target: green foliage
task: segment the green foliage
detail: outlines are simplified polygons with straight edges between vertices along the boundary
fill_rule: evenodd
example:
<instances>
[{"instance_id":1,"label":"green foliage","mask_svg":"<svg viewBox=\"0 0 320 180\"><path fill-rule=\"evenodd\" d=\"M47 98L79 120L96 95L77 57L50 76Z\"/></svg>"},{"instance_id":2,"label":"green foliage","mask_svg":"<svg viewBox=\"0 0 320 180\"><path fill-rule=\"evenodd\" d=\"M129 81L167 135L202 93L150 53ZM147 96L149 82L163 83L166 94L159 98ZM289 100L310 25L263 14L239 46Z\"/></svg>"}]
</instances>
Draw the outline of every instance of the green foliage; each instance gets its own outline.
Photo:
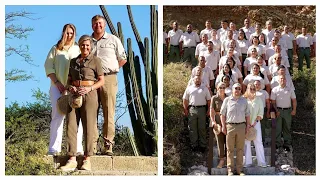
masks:
<instances>
[{"instance_id":1,"label":"green foliage","mask_svg":"<svg viewBox=\"0 0 320 180\"><path fill-rule=\"evenodd\" d=\"M11 104L10 106L5 108L5 161L6 159L5 168L6 175L34 175L55 174L55 171L50 163L46 162L43 155L47 153L49 135L50 119L51 119L50 114L51 109L49 105L45 106L40 97L46 97L47 95L38 91L36 94L37 100L35 103L29 103L21 106L16 103Z\"/></svg>"},{"instance_id":2,"label":"green foliage","mask_svg":"<svg viewBox=\"0 0 320 180\"><path fill-rule=\"evenodd\" d=\"M313 64L312 62L310 70L304 67L303 71L301 71L295 70L293 76L293 81L295 85L295 91L299 108L302 108L307 110L313 108L314 112L316 111L315 107L316 107L315 99L316 95L316 90L315 92L316 86L316 67L314 62Z\"/></svg>"},{"instance_id":3,"label":"green foliage","mask_svg":"<svg viewBox=\"0 0 320 180\"><path fill-rule=\"evenodd\" d=\"M164 77L163 76L164 86L163 91L164 97L163 112L163 131L164 137L163 142L163 159L164 163L163 166L164 170L164 174L180 174L181 169L180 156L179 152L182 145L179 139L180 135L184 130L182 98L184 92L186 88L191 75L190 69L185 68L183 64L169 63L171 64L164 65L163 73Z\"/></svg>"}]
</instances>

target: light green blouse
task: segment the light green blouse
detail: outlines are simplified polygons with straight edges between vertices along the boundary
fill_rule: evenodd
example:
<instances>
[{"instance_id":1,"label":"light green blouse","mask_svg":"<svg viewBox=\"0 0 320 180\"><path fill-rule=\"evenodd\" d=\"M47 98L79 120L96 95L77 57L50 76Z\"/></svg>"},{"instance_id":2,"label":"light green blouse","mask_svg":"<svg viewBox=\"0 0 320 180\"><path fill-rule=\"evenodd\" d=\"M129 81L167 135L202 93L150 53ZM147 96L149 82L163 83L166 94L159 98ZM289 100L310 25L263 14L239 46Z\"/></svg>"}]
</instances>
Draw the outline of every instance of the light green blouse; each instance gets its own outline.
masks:
<instances>
[{"instance_id":1,"label":"light green blouse","mask_svg":"<svg viewBox=\"0 0 320 180\"><path fill-rule=\"evenodd\" d=\"M247 99L249 105L250 113L250 122L252 125L259 115L261 118L262 119L263 118L264 110L262 99L258 97L255 97L255 99L251 101L252 100Z\"/></svg>"},{"instance_id":2,"label":"light green blouse","mask_svg":"<svg viewBox=\"0 0 320 180\"><path fill-rule=\"evenodd\" d=\"M45 69L47 77L50 73L55 73L58 80L65 86L67 83L69 68L70 61L71 59L77 57L80 53L79 45L75 44L68 49L70 50L65 50L59 51L61 50L56 50L56 46L54 45L51 49L47 56L47 58L45 62ZM53 85L53 82L50 83Z\"/></svg>"}]
</instances>

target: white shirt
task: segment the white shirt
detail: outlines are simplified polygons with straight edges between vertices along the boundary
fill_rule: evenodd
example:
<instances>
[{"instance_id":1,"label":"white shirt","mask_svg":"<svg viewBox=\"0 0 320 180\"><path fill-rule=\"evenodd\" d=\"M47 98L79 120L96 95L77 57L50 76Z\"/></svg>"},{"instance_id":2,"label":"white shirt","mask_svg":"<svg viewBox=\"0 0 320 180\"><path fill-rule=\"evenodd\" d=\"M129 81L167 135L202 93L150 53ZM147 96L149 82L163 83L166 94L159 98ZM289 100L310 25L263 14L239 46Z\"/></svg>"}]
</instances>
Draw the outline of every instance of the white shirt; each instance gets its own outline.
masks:
<instances>
[{"instance_id":1,"label":"white shirt","mask_svg":"<svg viewBox=\"0 0 320 180\"><path fill-rule=\"evenodd\" d=\"M262 90L256 91L256 97L262 98L261 99L263 102L263 106L265 109L266 105L266 100L269 99L269 95L267 91L260 89Z\"/></svg>"},{"instance_id":2,"label":"white shirt","mask_svg":"<svg viewBox=\"0 0 320 180\"><path fill-rule=\"evenodd\" d=\"M173 29L169 31L168 34L168 38L170 38L170 45L175 45L173 46L179 45L179 41L181 36L183 33L183 31L179 29L176 31L174 31Z\"/></svg>"},{"instance_id":3,"label":"white shirt","mask_svg":"<svg viewBox=\"0 0 320 180\"><path fill-rule=\"evenodd\" d=\"M316 33L314 33L313 39L313 43L316 43Z\"/></svg>"},{"instance_id":4,"label":"white shirt","mask_svg":"<svg viewBox=\"0 0 320 180\"><path fill-rule=\"evenodd\" d=\"M280 40L279 38L278 44L276 44L281 46L281 50L285 52L287 51L285 50L288 50L287 44L285 39L281 38ZM272 45L272 42L269 42L269 47L273 46Z\"/></svg>"},{"instance_id":5,"label":"white shirt","mask_svg":"<svg viewBox=\"0 0 320 180\"><path fill-rule=\"evenodd\" d=\"M248 40L242 39L244 40L237 40L239 39L236 40L239 45L240 50L241 54L247 54L247 52L249 45Z\"/></svg>"},{"instance_id":6,"label":"white shirt","mask_svg":"<svg viewBox=\"0 0 320 180\"><path fill-rule=\"evenodd\" d=\"M246 67L247 67L247 71L251 71L252 67L252 65L256 63L257 65L257 59L252 57L249 57L245 59L243 66Z\"/></svg>"},{"instance_id":7,"label":"white shirt","mask_svg":"<svg viewBox=\"0 0 320 180\"><path fill-rule=\"evenodd\" d=\"M285 55L281 53L282 59L281 58L281 62L280 64L285 66L286 67L290 67L290 62L289 64L288 56ZM275 63L275 54L271 56L268 60L268 66L270 66Z\"/></svg>"},{"instance_id":8,"label":"white shirt","mask_svg":"<svg viewBox=\"0 0 320 180\"><path fill-rule=\"evenodd\" d=\"M232 73L231 78L229 75L230 79L230 87L234 86L232 85L238 82L238 80L236 76L235 78L235 74ZM222 73L218 75L215 82L215 86L217 86L220 81L221 83L221 80L224 75L224 73L223 75Z\"/></svg>"},{"instance_id":9,"label":"white shirt","mask_svg":"<svg viewBox=\"0 0 320 180\"><path fill-rule=\"evenodd\" d=\"M221 28L217 30L217 35L219 40L222 42L227 39L227 33L229 29L229 27L228 27L225 29Z\"/></svg>"},{"instance_id":10,"label":"white shirt","mask_svg":"<svg viewBox=\"0 0 320 180\"><path fill-rule=\"evenodd\" d=\"M310 47L310 45L313 45L313 38L308 34L305 35L305 36L302 34L301 34L297 36L296 41L297 45L300 47L305 47L303 48L307 47Z\"/></svg>"},{"instance_id":11,"label":"white shirt","mask_svg":"<svg viewBox=\"0 0 320 180\"><path fill-rule=\"evenodd\" d=\"M231 37L235 40L237 40L239 35L239 32L236 30L234 30L233 33L233 37Z\"/></svg>"},{"instance_id":12,"label":"white shirt","mask_svg":"<svg viewBox=\"0 0 320 180\"><path fill-rule=\"evenodd\" d=\"M259 56L260 55L265 54L265 51L263 46L259 44L257 47L256 47L253 45L252 45L249 47L247 53L249 57L251 54L252 49L255 48L256 48L257 52Z\"/></svg>"},{"instance_id":13,"label":"white shirt","mask_svg":"<svg viewBox=\"0 0 320 180\"><path fill-rule=\"evenodd\" d=\"M207 50L208 51L204 51L200 53L200 55L205 57L206 61L206 66L207 66L212 70L217 70L218 66L218 62L220 58L219 52L215 50L214 49L211 53Z\"/></svg>"},{"instance_id":14,"label":"white shirt","mask_svg":"<svg viewBox=\"0 0 320 180\"><path fill-rule=\"evenodd\" d=\"M245 33L247 39L249 39L251 34L255 32L255 28L251 26L252 27L246 28L245 26L243 27L242 28Z\"/></svg>"},{"instance_id":15,"label":"white shirt","mask_svg":"<svg viewBox=\"0 0 320 180\"><path fill-rule=\"evenodd\" d=\"M209 40L210 38L211 40L211 33L213 29L212 28L210 29L204 28L206 29L204 29L200 32L200 36L201 38L203 34L207 34Z\"/></svg>"},{"instance_id":16,"label":"white shirt","mask_svg":"<svg viewBox=\"0 0 320 180\"><path fill-rule=\"evenodd\" d=\"M265 38L266 41L266 44L270 44L269 43L274 36L275 31L273 28L270 32L268 29L264 29L263 31L262 29L262 34L263 32L266 36L266 40Z\"/></svg>"},{"instance_id":17,"label":"white shirt","mask_svg":"<svg viewBox=\"0 0 320 180\"><path fill-rule=\"evenodd\" d=\"M183 47L196 47L197 43L200 42L200 39L197 33L195 32L191 32L190 34L187 32L186 32L182 34L180 38L179 42L183 42Z\"/></svg>"},{"instance_id":18,"label":"white shirt","mask_svg":"<svg viewBox=\"0 0 320 180\"><path fill-rule=\"evenodd\" d=\"M294 83L293 85L292 79L290 75L287 74L285 75L286 79L286 86L290 88L291 89L295 90ZM279 85L279 76L277 75L278 76L274 76L271 81L271 83L270 81L271 87L272 89L277 86Z\"/></svg>"},{"instance_id":19,"label":"white shirt","mask_svg":"<svg viewBox=\"0 0 320 180\"><path fill-rule=\"evenodd\" d=\"M270 84L270 83L267 77L265 76L263 79L262 77L258 75L248 74L243 81L243 84L247 85L246 86L250 83L252 83L256 80L259 80L261 83L261 89L264 89L265 87L265 85Z\"/></svg>"},{"instance_id":20,"label":"white shirt","mask_svg":"<svg viewBox=\"0 0 320 180\"><path fill-rule=\"evenodd\" d=\"M291 99L296 99L296 96L294 90L287 87L282 88L279 86L276 87L272 89L270 98L271 100L275 100L276 102L277 107L283 108L287 108L291 107Z\"/></svg>"},{"instance_id":21,"label":"white shirt","mask_svg":"<svg viewBox=\"0 0 320 180\"><path fill-rule=\"evenodd\" d=\"M209 91L207 87L203 86L197 87L194 85L192 85L187 87L183 95L183 99L187 100L189 101L189 105L198 106L207 105L207 101L211 99L211 96Z\"/></svg>"},{"instance_id":22,"label":"white shirt","mask_svg":"<svg viewBox=\"0 0 320 180\"><path fill-rule=\"evenodd\" d=\"M273 63L270 67L269 65L269 70L271 74L272 77L279 75L278 74L277 70L278 72L278 68L279 66L274 63L274 65ZM287 68L286 71L286 75L289 75L289 72Z\"/></svg>"},{"instance_id":23,"label":"white shirt","mask_svg":"<svg viewBox=\"0 0 320 180\"><path fill-rule=\"evenodd\" d=\"M202 74L201 76L203 81L206 86L210 87L210 80L214 80L214 76L212 70L211 71L210 67L205 66L202 70ZM193 67L191 75L191 79L195 77L196 75L197 70L198 66L194 68Z\"/></svg>"},{"instance_id":24,"label":"white shirt","mask_svg":"<svg viewBox=\"0 0 320 180\"><path fill-rule=\"evenodd\" d=\"M227 54L227 50L229 49L231 42L232 41L234 40L227 39L226 40L222 42L221 47L221 51L224 51L224 54L221 55L223 56ZM239 42L235 41L236 45L235 46L235 50L238 51L239 51L240 48L238 43Z\"/></svg>"},{"instance_id":25,"label":"white shirt","mask_svg":"<svg viewBox=\"0 0 320 180\"><path fill-rule=\"evenodd\" d=\"M222 69L223 65L226 64L228 57L227 55L223 56L222 56L219 61L219 69ZM241 63L239 59L240 58L234 55L232 56L235 62L235 65L233 66L238 67L240 64L241 66Z\"/></svg>"},{"instance_id":26,"label":"white shirt","mask_svg":"<svg viewBox=\"0 0 320 180\"><path fill-rule=\"evenodd\" d=\"M281 39L285 40L286 44L288 49L293 49L293 41L296 40L296 39L292 33L291 32L287 33L282 32L284 33L282 33L282 37Z\"/></svg>"},{"instance_id":27,"label":"white shirt","mask_svg":"<svg viewBox=\"0 0 320 180\"><path fill-rule=\"evenodd\" d=\"M214 46L213 45L213 49L218 51L220 54L221 48L221 44L222 44L220 40L218 39L214 40L212 39L208 40L212 42Z\"/></svg>"},{"instance_id":28,"label":"white shirt","mask_svg":"<svg viewBox=\"0 0 320 180\"><path fill-rule=\"evenodd\" d=\"M203 41L202 43L199 43L196 47L195 54L196 56L200 54L200 53L208 50L208 47L206 43L205 45Z\"/></svg>"}]
</instances>

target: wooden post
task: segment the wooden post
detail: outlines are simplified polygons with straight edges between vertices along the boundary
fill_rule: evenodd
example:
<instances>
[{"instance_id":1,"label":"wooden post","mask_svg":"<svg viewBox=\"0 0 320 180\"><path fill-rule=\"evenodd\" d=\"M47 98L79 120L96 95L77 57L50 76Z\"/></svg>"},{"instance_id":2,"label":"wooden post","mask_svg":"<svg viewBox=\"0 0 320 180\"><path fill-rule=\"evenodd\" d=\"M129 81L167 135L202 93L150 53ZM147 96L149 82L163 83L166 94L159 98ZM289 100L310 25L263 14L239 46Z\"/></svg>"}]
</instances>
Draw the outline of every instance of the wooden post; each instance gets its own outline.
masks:
<instances>
[{"instance_id":1,"label":"wooden post","mask_svg":"<svg viewBox=\"0 0 320 180\"><path fill-rule=\"evenodd\" d=\"M275 162L276 158L275 160L276 146L276 121L275 112L272 112L270 113L271 117L272 124L271 137L271 166L275 166Z\"/></svg>"},{"instance_id":2,"label":"wooden post","mask_svg":"<svg viewBox=\"0 0 320 180\"><path fill-rule=\"evenodd\" d=\"M213 135L214 137L213 131L213 127L209 127L209 144L208 155L207 164L208 168L208 172L211 176L211 171L213 164Z\"/></svg>"}]
</instances>

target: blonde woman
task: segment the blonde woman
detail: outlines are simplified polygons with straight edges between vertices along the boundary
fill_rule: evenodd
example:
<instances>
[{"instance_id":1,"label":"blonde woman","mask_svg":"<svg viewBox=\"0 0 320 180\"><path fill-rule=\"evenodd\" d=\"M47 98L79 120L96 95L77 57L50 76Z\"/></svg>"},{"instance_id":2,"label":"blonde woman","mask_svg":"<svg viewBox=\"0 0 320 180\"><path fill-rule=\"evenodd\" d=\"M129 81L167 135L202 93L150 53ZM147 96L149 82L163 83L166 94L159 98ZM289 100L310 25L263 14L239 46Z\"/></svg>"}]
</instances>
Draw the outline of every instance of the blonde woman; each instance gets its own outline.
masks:
<instances>
[{"instance_id":1,"label":"blonde woman","mask_svg":"<svg viewBox=\"0 0 320 180\"><path fill-rule=\"evenodd\" d=\"M76 29L73 24L66 24L63 28L61 37L59 41L52 47L47 56L45 63L45 69L47 77L49 77L51 81L50 93L50 99L52 107L51 115L52 119L50 125L50 138L48 155L57 155L61 152L61 148L63 131L63 123L65 115L59 113L57 107L57 101L61 95L65 93L65 87L67 83L69 68L70 59L77 57L80 53L79 46L75 43ZM83 153L82 140L82 135L83 133L82 126L79 126L78 131L78 143L77 150L79 153Z\"/></svg>"},{"instance_id":2,"label":"blonde woman","mask_svg":"<svg viewBox=\"0 0 320 180\"><path fill-rule=\"evenodd\" d=\"M258 160L258 166L263 167L267 167L266 165L264 153L264 148L262 142L262 138L261 125L260 121L263 119L264 109L262 99L258 97L256 97L256 88L254 84L253 83L249 83L247 87L248 87L244 95L243 95L247 100L249 106L250 112L250 126L256 129L256 138L253 140L256 152L257 162ZM245 146L244 150L245 158L244 167L248 167L252 165L252 164L251 141L250 141L246 139L245 142Z\"/></svg>"},{"instance_id":3,"label":"blonde woman","mask_svg":"<svg viewBox=\"0 0 320 180\"><path fill-rule=\"evenodd\" d=\"M70 61L69 76L68 81L69 89L70 93L82 96L83 100L82 106L79 108L72 108L72 111L68 114L69 118L68 121L67 136L69 149L68 150L68 154L70 157L66 165L61 167L62 171L71 171L75 170L77 166L76 155L77 137L76 132L78 127L81 123L79 122L81 118L84 133L85 147L83 164L81 167L82 170L91 170L90 156L94 155L94 149L96 146L96 141L95 137L97 122L98 100L98 94L97 89L104 85L104 75L101 64L101 59L95 56L91 52L93 45L93 41L91 37L87 35L82 35L79 40L79 43L81 54Z\"/></svg>"},{"instance_id":4,"label":"blonde woman","mask_svg":"<svg viewBox=\"0 0 320 180\"><path fill-rule=\"evenodd\" d=\"M217 94L213 96L212 96L211 100L210 109L210 115L211 123L212 127L216 127L218 126L222 127L221 121L220 118L220 109L224 100L227 95L225 94L226 84L222 82L219 82L217 88ZM217 143L219 158L220 160L218 165L217 168L221 168L225 165L226 151L226 136L223 132L219 132L219 134L216 134L215 132L215 136Z\"/></svg>"}]
</instances>

